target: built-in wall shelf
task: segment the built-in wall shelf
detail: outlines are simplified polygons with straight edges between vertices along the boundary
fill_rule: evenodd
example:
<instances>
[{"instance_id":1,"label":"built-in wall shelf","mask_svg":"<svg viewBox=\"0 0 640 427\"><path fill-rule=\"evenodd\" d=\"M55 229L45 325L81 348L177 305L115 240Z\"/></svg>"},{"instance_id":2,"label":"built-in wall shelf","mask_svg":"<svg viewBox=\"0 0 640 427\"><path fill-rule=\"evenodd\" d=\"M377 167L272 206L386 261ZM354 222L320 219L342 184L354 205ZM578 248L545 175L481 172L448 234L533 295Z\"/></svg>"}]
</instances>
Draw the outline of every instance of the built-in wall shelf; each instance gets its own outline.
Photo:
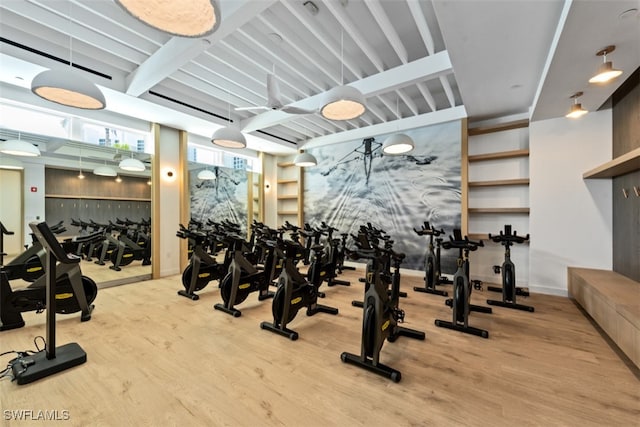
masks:
<instances>
[{"instance_id":1,"label":"built-in wall shelf","mask_svg":"<svg viewBox=\"0 0 640 427\"><path fill-rule=\"evenodd\" d=\"M505 131L510 130L528 127L529 123L528 119L524 119L522 120L514 121L506 123L493 126L470 128L468 130L468 136L473 136Z\"/></svg>"},{"instance_id":2,"label":"built-in wall shelf","mask_svg":"<svg viewBox=\"0 0 640 427\"><path fill-rule=\"evenodd\" d=\"M277 163L277 166L280 167L289 167L294 166L294 163L291 161L287 162L281 162Z\"/></svg>"},{"instance_id":3,"label":"built-in wall shelf","mask_svg":"<svg viewBox=\"0 0 640 427\"><path fill-rule=\"evenodd\" d=\"M519 207L515 208L469 208L468 211L469 213L480 214L529 214L531 208L525 207Z\"/></svg>"},{"instance_id":4,"label":"built-in wall shelf","mask_svg":"<svg viewBox=\"0 0 640 427\"><path fill-rule=\"evenodd\" d=\"M293 215L297 216L298 215L298 211L297 210L293 210L291 211L278 211L278 215L282 215L280 216L287 215Z\"/></svg>"},{"instance_id":5,"label":"built-in wall shelf","mask_svg":"<svg viewBox=\"0 0 640 427\"><path fill-rule=\"evenodd\" d=\"M471 162L485 161L490 160L505 159L523 157L529 157L529 149L518 149L520 150L515 150L484 154L472 155L468 155L468 161Z\"/></svg>"},{"instance_id":6,"label":"built-in wall shelf","mask_svg":"<svg viewBox=\"0 0 640 427\"><path fill-rule=\"evenodd\" d=\"M483 187L506 186L514 186L529 185L529 178L524 178L520 179L510 179L502 180L480 181L472 181L468 183L469 187Z\"/></svg>"},{"instance_id":7,"label":"built-in wall shelf","mask_svg":"<svg viewBox=\"0 0 640 427\"><path fill-rule=\"evenodd\" d=\"M467 235L468 239L475 241L482 240L488 240L488 234L486 233L471 233Z\"/></svg>"},{"instance_id":8,"label":"built-in wall shelf","mask_svg":"<svg viewBox=\"0 0 640 427\"><path fill-rule=\"evenodd\" d=\"M296 179L282 179L277 181L278 184L283 184L298 183L298 180Z\"/></svg>"},{"instance_id":9,"label":"built-in wall shelf","mask_svg":"<svg viewBox=\"0 0 640 427\"><path fill-rule=\"evenodd\" d=\"M611 178L629 173L640 169L640 147L601 165L583 174L583 179L598 179Z\"/></svg>"},{"instance_id":10,"label":"built-in wall shelf","mask_svg":"<svg viewBox=\"0 0 640 427\"><path fill-rule=\"evenodd\" d=\"M298 195L297 194L295 195L280 195L276 198L279 200L296 200L298 199Z\"/></svg>"}]
</instances>

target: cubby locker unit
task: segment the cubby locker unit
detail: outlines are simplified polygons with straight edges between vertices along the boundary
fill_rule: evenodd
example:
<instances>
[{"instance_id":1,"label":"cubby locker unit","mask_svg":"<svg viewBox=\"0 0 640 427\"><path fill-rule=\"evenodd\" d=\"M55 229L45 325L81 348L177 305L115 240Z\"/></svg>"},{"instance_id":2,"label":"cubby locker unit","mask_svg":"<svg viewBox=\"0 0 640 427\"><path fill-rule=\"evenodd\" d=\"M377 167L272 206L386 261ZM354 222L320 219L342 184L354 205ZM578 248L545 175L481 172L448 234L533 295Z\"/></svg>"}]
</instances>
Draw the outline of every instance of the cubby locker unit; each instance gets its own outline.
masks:
<instances>
[{"instance_id":1,"label":"cubby locker unit","mask_svg":"<svg viewBox=\"0 0 640 427\"><path fill-rule=\"evenodd\" d=\"M278 168L277 183L277 214L278 227L287 221L295 225L303 226L304 222L303 209L303 172L302 168L295 166L293 162L293 155L288 158L284 158L277 164Z\"/></svg>"},{"instance_id":2,"label":"cubby locker unit","mask_svg":"<svg viewBox=\"0 0 640 427\"><path fill-rule=\"evenodd\" d=\"M500 283L500 275L494 273L492 266L501 265L504 258L504 246L488 240L488 234L499 234L507 223L520 235L526 236L529 230L529 143L528 120L519 120L488 127L470 127L467 132L467 148L466 153L467 179L467 233L472 240L484 240L485 247L473 254L472 271L474 278L491 283ZM516 266L517 281L519 286L526 286L529 274L528 270L529 258L528 243L511 247L511 257Z\"/></svg>"}]
</instances>

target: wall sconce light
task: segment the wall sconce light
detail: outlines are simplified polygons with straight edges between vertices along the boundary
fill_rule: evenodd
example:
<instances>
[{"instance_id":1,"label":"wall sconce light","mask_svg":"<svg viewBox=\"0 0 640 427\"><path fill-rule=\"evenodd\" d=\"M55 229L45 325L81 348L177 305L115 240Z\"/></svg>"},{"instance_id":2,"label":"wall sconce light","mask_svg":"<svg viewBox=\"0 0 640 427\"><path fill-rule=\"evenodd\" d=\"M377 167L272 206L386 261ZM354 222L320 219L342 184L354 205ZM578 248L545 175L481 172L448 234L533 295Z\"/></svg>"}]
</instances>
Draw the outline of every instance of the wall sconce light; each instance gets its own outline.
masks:
<instances>
[{"instance_id":1,"label":"wall sconce light","mask_svg":"<svg viewBox=\"0 0 640 427\"><path fill-rule=\"evenodd\" d=\"M603 84L608 82L616 78L622 74L622 70L614 69L611 61L607 61L606 55L614 51L616 46L610 45L601 50L596 53L597 56L603 56L603 62L600 66L596 75L589 79L589 83Z\"/></svg>"},{"instance_id":2,"label":"wall sconce light","mask_svg":"<svg viewBox=\"0 0 640 427\"><path fill-rule=\"evenodd\" d=\"M175 169L171 168L172 167L167 167L162 170L162 175L161 175L165 181L171 182L175 180L177 175Z\"/></svg>"},{"instance_id":3,"label":"wall sconce light","mask_svg":"<svg viewBox=\"0 0 640 427\"><path fill-rule=\"evenodd\" d=\"M570 98L574 99L574 103L571 107L570 111L566 115L567 118L578 118L588 113L588 110L582 108L581 104L579 103L578 102L578 97L582 96L584 92L576 92L575 94L570 97Z\"/></svg>"}]
</instances>

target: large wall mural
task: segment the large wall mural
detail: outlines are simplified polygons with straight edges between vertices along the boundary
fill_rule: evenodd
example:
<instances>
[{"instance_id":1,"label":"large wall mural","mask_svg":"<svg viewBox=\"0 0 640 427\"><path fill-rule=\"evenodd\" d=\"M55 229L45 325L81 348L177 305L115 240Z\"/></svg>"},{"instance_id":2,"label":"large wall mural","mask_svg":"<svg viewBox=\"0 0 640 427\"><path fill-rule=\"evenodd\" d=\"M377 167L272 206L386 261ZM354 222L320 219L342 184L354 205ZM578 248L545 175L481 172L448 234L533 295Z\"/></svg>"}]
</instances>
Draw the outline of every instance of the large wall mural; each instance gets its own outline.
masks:
<instances>
[{"instance_id":1,"label":"large wall mural","mask_svg":"<svg viewBox=\"0 0 640 427\"><path fill-rule=\"evenodd\" d=\"M388 135L316 148L307 150L318 159L318 166L305 169L304 183L305 221L313 225L324 221L343 232L356 234L359 226L368 223L384 230L395 240L394 249L407 255L402 267L419 270L423 269L424 258L429 238L416 235L412 227L420 228L424 221L428 221L439 229L443 228L447 239L454 228L460 228L461 220L461 126L459 121L404 132L415 140L415 149L406 155L383 155L381 146ZM455 270L456 251L443 251L443 272L453 274Z\"/></svg>"},{"instance_id":2,"label":"large wall mural","mask_svg":"<svg viewBox=\"0 0 640 427\"><path fill-rule=\"evenodd\" d=\"M201 180L196 177L200 169L190 171L190 200L191 218L205 222L209 219L216 222L227 220L240 225L246 231L248 212L248 183L247 172L242 169L231 169L217 166L208 168L216 174L216 180Z\"/></svg>"}]
</instances>

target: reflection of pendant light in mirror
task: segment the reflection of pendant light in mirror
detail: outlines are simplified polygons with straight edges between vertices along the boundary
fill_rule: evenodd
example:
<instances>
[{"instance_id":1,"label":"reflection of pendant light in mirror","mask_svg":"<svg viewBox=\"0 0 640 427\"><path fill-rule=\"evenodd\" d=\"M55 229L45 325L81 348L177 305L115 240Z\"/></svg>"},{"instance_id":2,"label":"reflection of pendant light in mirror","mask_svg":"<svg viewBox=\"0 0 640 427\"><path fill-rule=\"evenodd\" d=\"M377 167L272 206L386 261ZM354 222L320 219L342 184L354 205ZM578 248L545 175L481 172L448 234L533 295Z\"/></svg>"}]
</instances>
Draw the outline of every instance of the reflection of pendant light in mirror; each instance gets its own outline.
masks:
<instances>
[{"instance_id":1,"label":"reflection of pendant light in mirror","mask_svg":"<svg viewBox=\"0 0 640 427\"><path fill-rule=\"evenodd\" d=\"M570 111L566 115L567 118L578 118L588 113L588 110L582 108L581 104L579 103L578 102L578 97L582 96L584 92L578 92L576 93L569 98L574 98L574 103L571 107Z\"/></svg>"},{"instance_id":2,"label":"reflection of pendant light in mirror","mask_svg":"<svg viewBox=\"0 0 640 427\"><path fill-rule=\"evenodd\" d=\"M73 68L72 47L72 37L70 31L70 50L69 67L62 69L53 69L44 71L35 76L31 84L31 91L38 96L46 100L66 106L84 109L95 110L104 109L106 105L105 97L98 87ZM71 25L71 3L69 3L69 22Z\"/></svg>"},{"instance_id":3,"label":"reflection of pendant light in mirror","mask_svg":"<svg viewBox=\"0 0 640 427\"><path fill-rule=\"evenodd\" d=\"M589 83L594 83L603 84L608 82L618 77L622 74L622 70L614 69L611 61L607 61L606 56L615 50L615 45L610 45L596 53L597 56L603 56L603 63L599 66L597 74L592 77L589 81Z\"/></svg>"},{"instance_id":4,"label":"reflection of pendant light in mirror","mask_svg":"<svg viewBox=\"0 0 640 427\"><path fill-rule=\"evenodd\" d=\"M316 166L317 164L317 159L311 154L307 152L301 152L301 153L297 155L294 159L294 165L300 167L309 167Z\"/></svg>"},{"instance_id":5,"label":"reflection of pendant light in mirror","mask_svg":"<svg viewBox=\"0 0 640 427\"><path fill-rule=\"evenodd\" d=\"M120 176L117 176L115 180L115 182L120 183L122 182L122 180Z\"/></svg>"},{"instance_id":6,"label":"reflection of pendant light in mirror","mask_svg":"<svg viewBox=\"0 0 640 427\"><path fill-rule=\"evenodd\" d=\"M106 165L106 161L105 160L105 165L96 167L93 171L94 174L100 176L112 177L116 177L117 176L117 172L112 168Z\"/></svg>"},{"instance_id":7,"label":"reflection of pendant light in mirror","mask_svg":"<svg viewBox=\"0 0 640 427\"><path fill-rule=\"evenodd\" d=\"M119 168L123 170L128 171L140 172L145 171L145 166L140 160L133 158L133 153L131 153L131 157L121 160L119 164Z\"/></svg>"},{"instance_id":8,"label":"reflection of pendant light in mirror","mask_svg":"<svg viewBox=\"0 0 640 427\"><path fill-rule=\"evenodd\" d=\"M16 159L11 158L3 155L0 155L0 169L17 170L23 170L24 166L22 162Z\"/></svg>"},{"instance_id":9,"label":"reflection of pendant light in mirror","mask_svg":"<svg viewBox=\"0 0 640 427\"><path fill-rule=\"evenodd\" d=\"M321 111L322 116L331 120L349 120L354 119L362 115L366 110L364 96L359 90L353 87L344 85L344 71L343 48L344 43L342 30L341 35L341 85L333 88L326 93Z\"/></svg>"},{"instance_id":10,"label":"reflection of pendant light in mirror","mask_svg":"<svg viewBox=\"0 0 640 427\"><path fill-rule=\"evenodd\" d=\"M85 176L82 171L82 150L80 147L79 162L79 174L77 177L80 179L85 179Z\"/></svg>"},{"instance_id":11,"label":"reflection of pendant light in mirror","mask_svg":"<svg viewBox=\"0 0 640 427\"><path fill-rule=\"evenodd\" d=\"M214 172L208 169L204 169L200 171L199 171L197 175L197 178L201 180L215 180L216 176Z\"/></svg>"},{"instance_id":12,"label":"reflection of pendant light in mirror","mask_svg":"<svg viewBox=\"0 0 640 427\"><path fill-rule=\"evenodd\" d=\"M0 142L0 152L6 154L18 156L32 157L36 157L41 155L40 150L34 145L26 141L20 139L20 134L18 134L18 140L8 140Z\"/></svg>"},{"instance_id":13,"label":"reflection of pendant light in mirror","mask_svg":"<svg viewBox=\"0 0 640 427\"><path fill-rule=\"evenodd\" d=\"M134 0L116 0L117 4L136 19L156 29L172 35L184 37L204 37L216 31L220 24L220 8L217 0L164 1Z\"/></svg>"},{"instance_id":14,"label":"reflection of pendant light in mirror","mask_svg":"<svg viewBox=\"0 0 640 427\"><path fill-rule=\"evenodd\" d=\"M410 151L414 149L414 142L411 137L405 134L401 133L396 133L386 139L382 147L383 153L393 155L398 154L402 154ZM396 115L400 117L399 113L398 98L396 100Z\"/></svg>"},{"instance_id":15,"label":"reflection of pendant light in mirror","mask_svg":"<svg viewBox=\"0 0 640 427\"><path fill-rule=\"evenodd\" d=\"M230 126L231 122L230 111L230 92L227 90L228 98L228 126L221 128L214 132L212 139L212 143L219 146L227 148L246 148L246 139L240 130Z\"/></svg>"}]
</instances>

